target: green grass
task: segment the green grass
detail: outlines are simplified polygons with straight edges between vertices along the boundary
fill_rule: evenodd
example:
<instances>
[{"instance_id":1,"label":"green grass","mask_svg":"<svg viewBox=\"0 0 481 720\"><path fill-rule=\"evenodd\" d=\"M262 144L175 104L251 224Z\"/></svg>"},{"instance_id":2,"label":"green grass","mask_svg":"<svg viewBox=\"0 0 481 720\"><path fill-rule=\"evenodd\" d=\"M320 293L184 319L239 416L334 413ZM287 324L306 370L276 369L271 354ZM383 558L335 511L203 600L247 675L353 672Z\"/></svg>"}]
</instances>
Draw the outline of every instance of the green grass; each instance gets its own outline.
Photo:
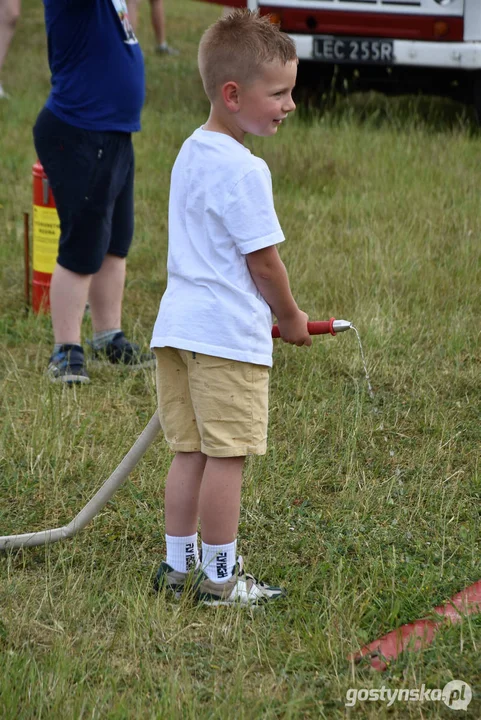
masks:
<instances>
[{"instance_id":1,"label":"green grass","mask_svg":"<svg viewBox=\"0 0 481 720\"><path fill-rule=\"evenodd\" d=\"M376 397L370 401L354 333L315 339L310 351L277 344L272 380L268 455L247 462L238 547L254 572L289 588L286 602L260 612L203 609L151 594L151 580L164 553L163 482L171 457L162 439L151 447L122 490L86 530L68 542L0 555L0 717L9 720L109 718L342 718L347 688L442 686L453 678L469 682L475 695L466 716L481 717L479 658L481 618L474 616L441 631L430 648L402 656L382 674L348 663L347 654L395 627L431 613L431 609L480 577L480 391L481 217L479 210L479 139L470 110L447 101L369 95L340 99L322 115L297 113L274 139L249 139L250 148L267 160L272 172L277 211L288 241L280 248L299 304L315 319L348 318L359 328ZM78 390L46 384L43 374L53 342L48 318L25 313L23 290L23 213L31 210L32 124L48 93L49 80L41 5L28 0L2 78L13 99L0 105L1 416L0 535L54 527L68 523L116 467L156 409L153 374L91 368L92 384ZM195 65L197 42L205 26L216 18L219 8L187 0L168 1L169 40L183 52L178 58L155 57L147 3L142 4L140 38L145 49L148 87L142 132L137 136L136 237L129 261L124 326L137 341L148 342L166 280L167 212L170 167L183 140L205 120L208 110ZM388 710L382 703L357 703L350 717L449 718L454 713L441 703L396 703Z\"/></svg>"}]
</instances>

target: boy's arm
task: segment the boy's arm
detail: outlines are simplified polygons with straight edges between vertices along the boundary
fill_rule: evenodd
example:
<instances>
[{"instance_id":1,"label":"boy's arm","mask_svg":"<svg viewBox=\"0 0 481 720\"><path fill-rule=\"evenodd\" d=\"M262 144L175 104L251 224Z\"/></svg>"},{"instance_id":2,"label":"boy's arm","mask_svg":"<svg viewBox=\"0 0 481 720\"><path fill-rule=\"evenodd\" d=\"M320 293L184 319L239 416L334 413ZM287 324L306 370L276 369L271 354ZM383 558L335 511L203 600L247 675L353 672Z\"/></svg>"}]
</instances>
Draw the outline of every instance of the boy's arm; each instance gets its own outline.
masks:
<instances>
[{"instance_id":1,"label":"boy's arm","mask_svg":"<svg viewBox=\"0 0 481 720\"><path fill-rule=\"evenodd\" d=\"M281 338L286 342L300 346L305 345L310 346L312 341L307 328L308 315L299 309L291 293L287 271L279 255L276 245L246 254L247 264L252 277L259 291L271 308L277 319Z\"/></svg>"}]
</instances>

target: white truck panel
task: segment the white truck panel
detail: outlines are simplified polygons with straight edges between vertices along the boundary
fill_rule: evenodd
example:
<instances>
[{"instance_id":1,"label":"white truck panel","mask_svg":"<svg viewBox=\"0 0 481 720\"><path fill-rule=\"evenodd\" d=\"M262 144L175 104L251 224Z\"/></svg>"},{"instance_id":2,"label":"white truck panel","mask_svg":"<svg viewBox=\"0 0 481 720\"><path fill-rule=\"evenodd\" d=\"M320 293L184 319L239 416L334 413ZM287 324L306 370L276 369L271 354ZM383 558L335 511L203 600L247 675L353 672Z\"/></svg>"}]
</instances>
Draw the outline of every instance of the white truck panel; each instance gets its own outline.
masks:
<instances>
[{"instance_id":1,"label":"white truck panel","mask_svg":"<svg viewBox=\"0 0 481 720\"><path fill-rule=\"evenodd\" d=\"M464 39L467 41L481 41L481 0L465 0L466 4L464 14Z\"/></svg>"}]
</instances>

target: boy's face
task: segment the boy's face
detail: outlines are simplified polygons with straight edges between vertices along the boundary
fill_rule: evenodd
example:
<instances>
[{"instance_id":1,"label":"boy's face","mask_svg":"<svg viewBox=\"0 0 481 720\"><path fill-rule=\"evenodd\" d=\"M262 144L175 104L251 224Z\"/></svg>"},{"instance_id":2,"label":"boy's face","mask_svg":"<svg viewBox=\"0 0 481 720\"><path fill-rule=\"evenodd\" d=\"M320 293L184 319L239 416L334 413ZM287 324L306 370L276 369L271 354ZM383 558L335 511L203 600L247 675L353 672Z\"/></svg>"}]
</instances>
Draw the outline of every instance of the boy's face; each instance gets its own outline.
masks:
<instances>
[{"instance_id":1,"label":"boy's face","mask_svg":"<svg viewBox=\"0 0 481 720\"><path fill-rule=\"evenodd\" d=\"M259 76L250 83L238 85L238 111L235 115L235 120L242 132L264 137L274 135L282 122L296 107L292 97L292 92L295 86L297 71L297 59L284 64L278 61L265 64Z\"/></svg>"}]
</instances>

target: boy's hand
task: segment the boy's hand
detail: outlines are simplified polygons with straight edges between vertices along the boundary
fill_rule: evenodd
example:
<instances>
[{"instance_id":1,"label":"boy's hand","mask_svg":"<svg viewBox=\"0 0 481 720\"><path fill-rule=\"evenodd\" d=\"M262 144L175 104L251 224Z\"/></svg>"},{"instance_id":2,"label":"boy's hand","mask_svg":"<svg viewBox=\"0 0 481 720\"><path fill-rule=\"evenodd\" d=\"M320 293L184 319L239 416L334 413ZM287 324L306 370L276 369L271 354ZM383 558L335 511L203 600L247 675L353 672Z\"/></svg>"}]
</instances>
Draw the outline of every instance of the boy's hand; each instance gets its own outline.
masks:
<instances>
[{"instance_id":1,"label":"boy's hand","mask_svg":"<svg viewBox=\"0 0 481 720\"><path fill-rule=\"evenodd\" d=\"M298 346L312 346L312 339L308 331L307 323L308 321L308 315L299 309L295 315L282 319L278 317L278 324L280 335L283 341Z\"/></svg>"}]
</instances>

